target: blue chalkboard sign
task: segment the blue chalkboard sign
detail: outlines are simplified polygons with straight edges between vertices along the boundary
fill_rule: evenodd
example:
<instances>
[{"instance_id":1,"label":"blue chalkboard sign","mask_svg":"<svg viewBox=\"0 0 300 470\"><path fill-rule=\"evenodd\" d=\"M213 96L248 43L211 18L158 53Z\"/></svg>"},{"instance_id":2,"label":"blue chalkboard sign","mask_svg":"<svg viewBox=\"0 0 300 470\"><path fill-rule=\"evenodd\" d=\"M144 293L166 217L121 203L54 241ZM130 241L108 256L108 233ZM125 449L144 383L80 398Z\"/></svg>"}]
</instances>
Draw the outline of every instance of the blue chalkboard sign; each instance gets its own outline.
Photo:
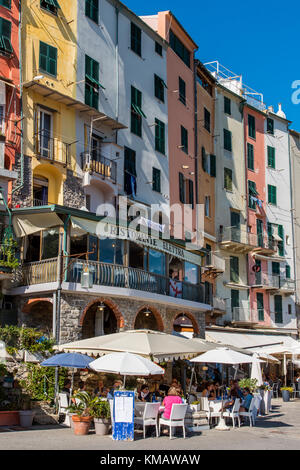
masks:
<instances>
[{"instance_id":1,"label":"blue chalkboard sign","mask_svg":"<svg viewBox=\"0 0 300 470\"><path fill-rule=\"evenodd\" d=\"M113 440L127 440L134 441L134 391L114 391L113 414Z\"/></svg>"}]
</instances>

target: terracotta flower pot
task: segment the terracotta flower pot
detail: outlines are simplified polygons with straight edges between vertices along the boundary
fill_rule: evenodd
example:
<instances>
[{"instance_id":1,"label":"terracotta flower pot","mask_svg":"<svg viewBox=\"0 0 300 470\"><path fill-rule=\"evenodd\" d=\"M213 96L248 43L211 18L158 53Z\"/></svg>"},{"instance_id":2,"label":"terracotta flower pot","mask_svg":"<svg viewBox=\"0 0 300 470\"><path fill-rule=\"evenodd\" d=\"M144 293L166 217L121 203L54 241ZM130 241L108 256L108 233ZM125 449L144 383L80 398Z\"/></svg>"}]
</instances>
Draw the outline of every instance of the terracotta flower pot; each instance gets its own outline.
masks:
<instances>
[{"instance_id":1,"label":"terracotta flower pot","mask_svg":"<svg viewBox=\"0 0 300 470\"><path fill-rule=\"evenodd\" d=\"M0 411L0 426L9 426L20 425L19 412L20 411Z\"/></svg>"},{"instance_id":2,"label":"terracotta flower pot","mask_svg":"<svg viewBox=\"0 0 300 470\"><path fill-rule=\"evenodd\" d=\"M86 417L82 417L77 415L73 415L72 417L74 430L74 434L77 435L87 435L89 431L91 423L91 421L94 419L90 416Z\"/></svg>"}]
</instances>

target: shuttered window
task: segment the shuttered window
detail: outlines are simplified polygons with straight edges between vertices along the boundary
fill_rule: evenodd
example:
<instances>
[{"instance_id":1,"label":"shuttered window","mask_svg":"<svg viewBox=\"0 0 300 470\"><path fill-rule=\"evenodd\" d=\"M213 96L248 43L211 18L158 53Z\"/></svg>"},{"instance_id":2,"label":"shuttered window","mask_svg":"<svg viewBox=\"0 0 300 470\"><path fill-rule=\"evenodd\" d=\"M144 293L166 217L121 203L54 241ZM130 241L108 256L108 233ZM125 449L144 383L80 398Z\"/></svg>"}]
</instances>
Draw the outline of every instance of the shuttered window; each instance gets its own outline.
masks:
<instances>
[{"instance_id":1,"label":"shuttered window","mask_svg":"<svg viewBox=\"0 0 300 470\"><path fill-rule=\"evenodd\" d=\"M254 170L254 146L252 144L248 143L247 144L247 161L248 169L253 170Z\"/></svg>"},{"instance_id":2,"label":"shuttered window","mask_svg":"<svg viewBox=\"0 0 300 470\"><path fill-rule=\"evenodd\" d=\"M142 110L142 94L139 90L132 86L131 87L131 132L139 136L140 138L142 135L142 117L146 117L143 111Z\"/></svg>"},{"instance_id":3,"label":"shuttered window","mask_svg":"<svg viewBox=\"0 0 300 470\"><path fill-rule=\"evenodd\" d=\"M181 127L181 146L183 151L188 154L188 132L182 125Z\"/></svg>"},{"instance_id":4,"label":"shuttered window","mask_svg":"<svg viewBox=\"0 0 300 470\"><path fill-rule=\"evenodd\" d=\"M165 100L165 91L166 85L164 81L160 77L155 74L154 77L154 81L155 95L160 101L164 102Z\"/></svg>"},{"instance_id":5,"label":"shuttered window","mask_svg":"<svg viewBox=\"0 0 300 470\"><path fill-rule=\"evenodd\" d=\"M99 0L85 0L85 15L91 19L98 24L99 10Z\"/></svg>"},{"instance_id":6,"label":"shuttered window","mask_svg":"<svg viewBox=\"0 0 300 470\"><path fill-rule=\"evenodd\" d=\"M189 51L180 40L173 32L174 31L170 30L169 41L171 47L174 51L183 61L190 69L191 61L191 54Z\"/></svg>"},{"instance_id":7,"label":"shuttered window","mask_svg":"<svg viewBox=\"0 0 300 470\"><path fill-rule=\"evenodd\" d=\"M290 279L291 277L291 269L290 265L286 265L286 279Z\"/></svg>"},{"instance_id":8,"label":"shuttered window","mask_svg":"<svg viewBox=\"0 0 300 470\"><path fill-rule=\"evenodd\" d=\"M256 188L256 183L252 181L248 180L248 206L251 210L252 209L256 210L256 202L255 198L257 198L258 194Z\"/></svg>"},{"instance_id":9,"label":"shuttered window","mask_svg":"<svg viewBox=\"0 0 300 470\"><path fill-rule=\"evenodd\" d=\"M56 15L57 15L57 10L60 8L59 4L57 0L41 0L40 3L41 8L45 9L50 12Z\"/></svg>"},{"instance_id":10,"label":"shuttered window","mask_svg":"<svg viewBox=\"0 0 300 470\"><path fill-rule=\"evenodd\" d=\"M53 76L57 76L57 49L41 41L40 42L39 67L39 70L49 74Z\"/></svg>"},{"instance_id":11,"label":"shuttered window","mask_svg":"<svg viewBox=\"0 0 300 470\"><path fill-rule=\"evenodd\" d=\"M99 81L99 63L90 57L86 55L85 58L85 103L93 108L98 109L99 93L99 88L101 85Z\"/></svg>"},{"instance_id":12,"label":"shuttered window","mask_svg":"<svg viewBox=\"0 0 300 470\"><path fill-rule=\"evenodd\" d=\"M251 115L248 115L248 133L249 137L254 138L255 140L256 134L255 121L255 117Z\"/></svg>"},{"instance_id":13,"label":"shuttered window","mask_svg":"<svg viewBox=\"0 0 300 470\"><path fill-rule=\"evenodd\" d=\"M281 241L278 241L278 254L283 257L285 254L285 250L284 233L284 228L282 225L278 225L278 235L281 239Z\"/></svg>"},{"instance_id":14,"label":"shuttered window","mask_svg":"<svg viewBox=\"0 0 300 470\"><path fill-rule=\"evenodd\" d=\"M239 308L240 303L239 298L239 291L237 290L233 290L232 288L231 293L231 305L232 313L234 308Z\"/></svg>"},{"instance_id":15,"label":"shuttered window","mask_svg":"<svg viewBox=\"0 0 300 470\"><path fill-rule=\"evenodd\" d=\"M185 188L184 175L181 173L179 173L179 198L180 202L184 204L185 202Z\"/></svg>"},{"instance_id":16,"label":"shuttered window","mask_svg":"<svg viewBox=\"0 0 300 470\"><path fill-rule=\"evenodd\" d=\"M194 209L194 184L192 180L189 180L188 183L189 197L188 204L190 204Z\"/></svg>"},{"instance_id":17,"label":"shuttered window","mask_svg":"<svg viewBox=\"0 0 300 470\"><path fill-rule=\"evenodd\" d=\"M203 146L201 150L202 162L202 168L204 172L207 172L208 171L207 164L207 155L204 147Z\"/></svg>"},{"instance_id":18,"label":"shuttered window","mask_svg":"<svg viewBox=\"0 0 300 470\"><path fill-rule=\"evenodd\" d=\"M152 187L153 191L159 192L160 194L161 190L161 172L160 170L153 167L152 182Z\"/></svg>"},{"instance_id":19,"label":"shuttered window","mask_svg":"<svg viewBox=\"0 0 300 470\"><path fill-rule=\"evenodd\" d=\"M1 17L0 18L0 53L1 53L5 55L11 55L13 52L13 50L11 42L11 22Z\"/></svg>"},{"instance_id":20,"label":"shuttered window","mask_svg":"<svg viewBox=\"0 0 300 470\"><path fill-rule=\"evenodd\" d=\"M234 256L231 256L230 259L230 281L234 282L235 283L239 283L239 258Z\"/></svg>"},{"instance_id":21,"label":"shuttered window","mask_svg":"<svg viewBox=\"0 0 300 470\"><path fill-rule=\"evenodd\" d=\"M224 149L230 151L231 153L232 149L232 136L231 132L226 129L224 129Z\"/></svg>"},{"instance_id":22,"label":"shuttered window","mask_svg":"<svg viewBox=\"0 0 300 470\"><path fill-rule=\"evenodd\" d=\"M274 298L275 316L275 323L283 323L282 306L282 296L278 295L275 295Z\"/></svg>"},{"instance_id":23,"label":"shuttered window","mask_svg":"<svg viewBox=\"0 0 300 470\"><path fill-rule=\"evenodd\" d=\"M185 106L186 104L186 84L184 80L180 77L179 78L179 99Z\"/></svg>"},{"instance_id":24,"label":"shuttered window","mask_svg":"<svg viewBox=\"0 0 300 470\"><path fill-rule=\"evenodd\" d=\"M224 168L224 189L229 190L227 191L232 191L233 187L232 182L232 170L227 168Z\"/></svg>"},{"instance_id":25,"label":"shuttered window","mask_svg":"<svg viewBox=\"0 0 300 470\"><path fill-rule=\"evenodd\" d=\"M159 120L157 119L155 119L155 147L156 151L161 152L159 153L165 154L165 124Z\"/></svg>"},{"instance_id":26,"label":"shuttered window","mask_svg":"<svg viewBox=\"0 0 300 470\"><path fill-rule=\"evenodd\" d=\"M279 276L280 274L280 263L276 262L272 262L272 275Z\"/></svg>"},{"instance_id":27,"label":"shuttered window","mask_svg":"<svg viewBox=\"0 0 300 470\"><path fill-rule=\"evenodd\" d=\"M258 293L256 294L257 300L257 306L258 316L258 320L262 322L264 321L264 297L262 293Z\"/></svg>"},{"instance_id":28,"label":"shuttered window","mask_svg":"<svg viewBox=\"0 0 300 470\"><path fill-rule=\"evenodd\" d=\"M11 0L0 0L0 5L1 5L9 9L11 9Z\"/></svg>"},{"instance_id":29,"label":"shuttered window","mask_svg":"<svg viewBox=\"0 0 300 470\"><path fill-rule=\"evenodd\" d=\"M276 186L270 185L268 185L268 203L273 205L277 205L277 190Z\"/></svg>"},{"instance_id":30,"label":"shuttered window","mask_svg":"<svg viewBox=\"0 0 300 470\"><path fill-rule=\"evenodd\" d=\"M136 152L133 150L125 146L124 151L124 190L127 195L132 195L134 191L136 193L137 186L136 179Z\"/></svg>"},{"instance_id":31,"label":"shuttered window","mask_svg":"<svg viewBox=\"0 0 300 470\"><path fill-rule=\"evenodd\" d=\"M228 97L224 96L224 113L230 115L231 115L231 101Z\"/></svg>"},{"instance_id":32,"label":"shuttered window","mask_svg":"<svg viewBox=\"0 0 300 470\"><path fill-rule=\"evenodd\" d=\"M204 109L204 126L207 131L210 132L210 120L211 116L209 111L205 108Z\"/></svg>"},{"instance_id":33,"label":"shuttered window","mask_svg":"<svg viewBox=\"0 0 300 470\"><path fill-rule=\"evenodd\" d=\"M216 177L216 156L213 154L211 154L210 157L210 174L212 177Z\"/></svg>"},{"instance_id":34,"label":"shuttered window","mask_svg":"<svg viewBox=\"0 0 300 470\"><path fill-rule=\"evenodd\" d=\"M141 29L133 23L131 23L131 50L133 51L140 56L141 56L141 49L142 33Z\"/></svg>"},{"instance_id":35,"label":"shuttered window","mask_svg":"<svg viewBox=\"0 0 300 470\"><path fill-rule=\"evenodd\" d=\"M267 147L268 159L268 167L275 169L275 148L270 146Z\"/></svg>"},{"instance_id":36,"label":"shuttered window","mask_svg":"<svg viewBox=\"0 0 300 470\"><path fill-rule=\"evenodd\" d=\"M159 44L156 40L155 42L155 52L161 56L163 56L163 49L161 44Z\"/></svg>"},{"instance_id":37,"label":"shuttered window","mask_svg":"<svg viewBox=\"0 0 300 470\"><path fill-rule=\"evenodd\" d=\"M267 133L272 134L273 136L274 132L274 120L270 118L267 118Z\"/></svg>"}]
</instances>

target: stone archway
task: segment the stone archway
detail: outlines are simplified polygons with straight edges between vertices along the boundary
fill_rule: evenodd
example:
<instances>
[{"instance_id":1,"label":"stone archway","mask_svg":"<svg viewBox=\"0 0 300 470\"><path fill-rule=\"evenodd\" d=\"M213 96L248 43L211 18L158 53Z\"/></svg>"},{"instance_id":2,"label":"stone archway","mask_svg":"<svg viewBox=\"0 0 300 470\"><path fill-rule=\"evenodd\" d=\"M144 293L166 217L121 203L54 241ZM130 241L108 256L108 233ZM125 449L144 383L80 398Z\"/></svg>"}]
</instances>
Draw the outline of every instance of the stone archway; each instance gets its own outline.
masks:
<instances>
[{"instance_id":1,"label":"stone archway","mask_svg":"<svg viewBox=\"0 0 300 470\"><path fill-rule=\"evenodd\" d=\"M145 305L139 309L134 320L133 329L148 329L156 331L164 331L164 326L162 318L160 313L154 306Z\"/></svg>"},{"instance_id":2,"label":"stone archway","mask_svg":"<svg viewBox=\"0 0 300 470\"><path fill-rule=\"evenodd\" d=\"M173 330L182 333L186 332L193 333L193 335L199 335L200 330L196 319L192 313L188 312L181 312L176 314L173 318Z\"/></svg>"},{"instance_id":3,"label":"stone archway","mask_svg":"<svg viewBox=\"0 0 300 470\"><path fill-rule=\"evenodd\" d=\"M79 324L82 328L82 338L85 339L96 336L114 333L117 332L124 327L124 318L116 304L109 299L103 298L99 298L89 303L85 308L79 320Z\"/></svg>"},{"instance_id":4,"label":"stone archway","mask_svg":"<svg viewBox=\"0 0 300 470\"><path fill-rule=\"evenodd\" d=\"M26 326L31 328L35 328L44 333L51 334L53 327L53 304L52 299L44 298L40 298L38 299L29 299L22 308L22 312L26 314L23 318Z\"/></svg>"}]
</instances>

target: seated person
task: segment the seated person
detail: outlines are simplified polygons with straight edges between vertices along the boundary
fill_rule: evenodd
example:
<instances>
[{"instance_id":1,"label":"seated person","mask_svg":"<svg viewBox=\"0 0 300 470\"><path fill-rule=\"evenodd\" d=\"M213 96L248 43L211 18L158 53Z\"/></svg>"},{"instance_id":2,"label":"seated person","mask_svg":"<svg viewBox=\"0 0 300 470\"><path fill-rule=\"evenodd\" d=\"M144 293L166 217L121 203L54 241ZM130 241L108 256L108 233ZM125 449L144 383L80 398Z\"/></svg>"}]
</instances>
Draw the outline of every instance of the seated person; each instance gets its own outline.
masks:
<instances>
[{"instance_id":1,"label":"seated person","mask_svg":"<svg viewBox=\"0 0 300 470\"><path fill-rule=\"evenodd\" d=\"M200 392L202 397L208 397L209 394L208 389L208 384L207 382L203 382L199 387L199 392Z\"/></svg>"},{"instance_id":2,"label":"seated person","mask_svg":"<svg viewBox=\"0 0 300 470\"><path fill-rule=\"evenodd\" d=\"M66 393L69 400L70 396L71 382L69 379L66 379L64 382L64 386L62 390L62 393Z\"/></svg>"},{"instance_id":3,"label":"seated person","mask_svg":"<svg viewBox=\"0 0 300 470\"><path fill-rule=\"evenodd\" d=\"M165 407L163 415L163 418L169 420L170 418L172 408L173 404L182 404L182 400L178 393L177 389L174 387L170 387L168 394L164 399L162 405Z\"/></svg>"},{"instance_id":4,"label":"seated person","mask_svg":"<svg viewBox=\"0 0 300 470\"><path fill-rule=\"evenodd\" d=\"M191 385L191 380L192 379L188 378L186 380L186 388L187 392L195 393L197 390L197 386L195 385Z\"/></svg>"},{"instance_id":5,"label":"seated person","mask_svg":"<svg viewBox=\"0 0 300 470\"><path fill-rule=\"evenodd\" d=\"M104 384L102 380L99 380L98 385L94 390L94 394L97 396L101 396L102 393L104 388Z\"/></svg>"},{"instance_id":6,"label":"seated person","mask_svg":"<svg viewBox=\"0 0 300 470\"><path fill-rule=\"evenodd\" d=\"M244 389L244 398L241 404L240 410L238 411L244 412L248 412L250 407L251 402L253 398L253 396L251 393L249 388L247 387L245 388Z\"/></svg>"},{"instance_id":7,"label":"seated person","mask_svg":"<svg viewBox=\"0 0 300 470\"><path fill-rule=\"evenodd\" d=\"M220 411L232 411L234 404L236 399L239 398L236 388L232 387L230 391L230 398L228 402L224 404Z\"/></svg>"},{"instance_id":8,"label":"seated person","mask_svg":"<svg viewBox=\"0 0 300 470\"><path fill-rule=\"evenodd\" d=\"M119 389L122 386L122 382L120 380L116 380L113 385L113 386L109 391L107 395L108 400L109 399L113 399L114 397L114 391Z\"/></svg>"},{"instance_id":9,"label":"seated person","mask_svg":"<svg viewBox=\"0 0 300 470\"><path fill-rule=\"evenodd\" d=\"M138 400L145 402L151 402L151 396L149 388L146 384L142 385L142 386L138 395Z\"/></svg>"},{"instance_id":10,"label":"seated person","mask_svg":"<svg viewBox=\"0 0 300 470\"><path fill-rule=\"evenodd\" d=\"M241 388L240 388L237 380L234 380L233 383L233 387L237 392L238 397L242 400L243 400L244 396L242 391Z\"/></svg>"}]
</instances>

